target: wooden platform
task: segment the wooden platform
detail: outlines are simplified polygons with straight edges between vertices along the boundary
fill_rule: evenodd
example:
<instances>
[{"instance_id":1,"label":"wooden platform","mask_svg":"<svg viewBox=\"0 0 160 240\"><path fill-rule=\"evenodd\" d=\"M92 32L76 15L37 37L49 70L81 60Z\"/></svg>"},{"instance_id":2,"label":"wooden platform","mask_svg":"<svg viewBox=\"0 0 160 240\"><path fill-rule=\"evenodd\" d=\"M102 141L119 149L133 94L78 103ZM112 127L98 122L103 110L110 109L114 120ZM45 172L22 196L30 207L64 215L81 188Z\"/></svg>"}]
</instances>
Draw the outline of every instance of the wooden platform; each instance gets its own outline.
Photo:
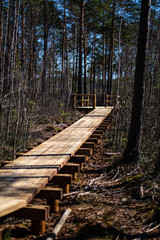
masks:
<instances>
[{"instance_id":1,"label":"wooden platform","mask_svg":"<svg viewBox=\"0 0 160 240\"><path fill-rule=\"evenodd\" d=\"M97 107L97 108L61 132L41 144L23 155L4 167L0 169L0 217L2 217L21 208L26 206L34 197L49 181L53 176L57 174L58 170L64 166L70 158L91 135L107 116L111 111L113 107Z\"/></svg>"}]
</instances>

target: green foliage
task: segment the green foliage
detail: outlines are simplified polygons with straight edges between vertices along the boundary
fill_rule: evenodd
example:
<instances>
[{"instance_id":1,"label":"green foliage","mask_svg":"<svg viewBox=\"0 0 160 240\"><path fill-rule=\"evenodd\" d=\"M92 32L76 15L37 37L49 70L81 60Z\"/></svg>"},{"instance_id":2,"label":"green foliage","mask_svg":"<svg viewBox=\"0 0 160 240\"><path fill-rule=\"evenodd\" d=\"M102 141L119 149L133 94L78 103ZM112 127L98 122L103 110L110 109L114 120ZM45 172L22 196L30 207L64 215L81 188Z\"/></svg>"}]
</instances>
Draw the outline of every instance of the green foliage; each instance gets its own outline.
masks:
<instances>
[{"instance_id":1,"label":"green foliage","mask_svg":"<svg viewBox=\"0 0 160 240\"><path fill-rule=\"evenodd\" d=\"M4 231L3 232L2 236L2 240L11 240L11 229L7 228L9 229L7 229Z\"/></svg>"},{"instance_id":2,"label":"green foliage","mask_svg":"<svg viewBox=\"0 0 160 240\"><path fill-rule=\"evenodd\" d=\"M70 113L65 112L64 107L64 105L61 101L59 104L59 110L60 114L61 122L64 122L66 119L70 114Z\"/></svg>"},{"instance_id":3,"label":"green foliage","mask_svg":"<svg viewBox=\"0 0 160 240\"><path fill-rule=\"evenodd\" d=\"M31 99L28 99L28 106L29 110L35 110L37 106L35 102Z\"/></svg>"}]
</instances>

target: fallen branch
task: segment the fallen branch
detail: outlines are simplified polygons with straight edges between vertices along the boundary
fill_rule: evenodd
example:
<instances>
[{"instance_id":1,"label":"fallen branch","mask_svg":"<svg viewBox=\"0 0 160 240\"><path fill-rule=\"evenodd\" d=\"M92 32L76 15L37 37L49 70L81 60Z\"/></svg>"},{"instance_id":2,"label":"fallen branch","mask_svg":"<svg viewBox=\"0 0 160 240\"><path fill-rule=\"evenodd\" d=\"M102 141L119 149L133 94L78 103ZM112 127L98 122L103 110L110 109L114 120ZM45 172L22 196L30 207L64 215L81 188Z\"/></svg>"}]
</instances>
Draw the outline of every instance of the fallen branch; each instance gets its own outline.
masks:
<instances>
[{"instance_id":1,"label":"fallen branch","mask_svg":"<svg viewBox=\"0 0 160 240\"><path fill-rule=\"evenodd\" d=\"M141 235L137 238L133 239L134 240L140 240L142 236L143 237L146 233L147 234L151 232L160 227L160 224L158 224L158 225L154 227L138 234Z\"/></svg>"},{"instance_id":2,"label":"fallen branch","mask_svg":"<svg viewBox=\"0 0 160 240\"><path fill-rule=\"evenodd\" d=\"M67 210L66 208L66 210L62 216L60 220L57 224L52 232L52 234L45 240L52 240L56 238L59 232L63 226L66 220L72 211L69 207Z\"/></svg>"},{"instance_id":3,"label":"fallen branch","mask_svg":"<svg viewBox=\"0 0 160 240\"><path fill-rule=\"evenodd\" d=\"M92 185L93 183L98 181L102 179L103 177L104 179L104 175L102 174L101 173L100 177L98 177L94 179L93 178L90 182L85 188L86 189Z\"/></svg>"},{"instance_id":4,"label":"fallen branch","mask_svg":"<svg viewBox=\"0 0 160 240\"><path fill-rule=\"evenodd\" d=\"M117 172L115 175L111 180L114 180L117 176L119 173L119 166Z\"/></svg>"}]
</instances>

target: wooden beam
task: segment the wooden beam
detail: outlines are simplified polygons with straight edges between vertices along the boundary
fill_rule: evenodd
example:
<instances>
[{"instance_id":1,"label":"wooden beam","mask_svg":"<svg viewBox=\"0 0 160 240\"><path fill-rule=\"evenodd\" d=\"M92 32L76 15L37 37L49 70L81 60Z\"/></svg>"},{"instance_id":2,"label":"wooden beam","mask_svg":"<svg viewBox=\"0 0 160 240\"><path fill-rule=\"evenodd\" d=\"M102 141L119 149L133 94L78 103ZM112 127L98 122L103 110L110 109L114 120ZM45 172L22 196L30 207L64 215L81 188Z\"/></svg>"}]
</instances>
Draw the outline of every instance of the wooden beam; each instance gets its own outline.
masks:
<instances>
[{"instance_id":1,"label":"wooden beam","mask_svg":"<svg viewBox=\"0 0 160 240\"><path fill-rule=\"evenodd\" d=\"M95 138L100 139L102 138L102 135L100 134L93 133L91 136L91 138Z\"/></svg>"},{"instance_id":2,"label":"wooden beam","mask_svg":"<svg viewBox=\"0 0 160 240\"><path fill-rule=\"evenodd\" d=\"M80 164L80 169L82 172L83 168L83 164L86 160L87 162L88 156L82 155L75 155L71 157L69 161L70 162L76 163Z\"/></svg>"},{"instance_id":3,"label":"wooden beam","mask_svg":"<svg viewBox=\"0 0 160 240\"><path fill-rule=\"evenodd\" d=\"M51 213L55 212L59 212L59 200L63 198L63 189L61 188L57 188L45 187L47 188L43 188L36 196L36 198L38 198L43 199L43 198L47 199L47 205L51 206L50 207L50 211Z\"/></svg>"},{"instance_id":4,"label":"wooden beam","mask_svg":"<svg viewBox=\"0 0 160 240\"><path fill-rule=\"evenodd\" d=\"M78 155L83 155L92 156L93 152L94 151L90 148L81 148L77 150L75 154Z\"/></svg>"},{"instance_id":5,"label":"wooden beam","mask_svg":"<svg viewBox=\"0 0 160 240\"><path fill-rule=\"evenodd\" d=\"M47 188L42 188L42 190L35 196L38 198L54 199L62 199L63 197L63 189L61 188L57 188L45 187Z\"/></svg>"},{"instance_id":6,"label":"wooden beam","mask_svg":"<svg viewBox=\"0 0 160 240\"><path fill-rule=\"evenodd\" d=\"M45 232L45 223L47 219L49 216L50 208L49 206L35 205L28 205L28 206L17 211L11 214L10 216L15 217L29 219L31 219L32 223L31 224L31 230L33 234L44 234Z\"/></svg>"},{"instance_id":7,"label":"wooden beam","mask_svg":"<svg viewBox=\"0 0 160 240\"><path fill-rule=\"evenodd\" d=\"M85 148L90 148L95 149L95 143L93 142L86 142L80 147Z\"/></svg>"},{"instance_id":8,"label":"wooden beam","mask_svg":"<svg viewBox=\"0 0 160 240\"><path fill-rule=\"evenodd\" d=\"M72 180L72 175L70 174L58 174L56 175L52 178L50 182L51 182L55 185L57 185L61 188L63 188L64 193L69 193L69 184L71 184Z\"/></svg>"},{"instance_id":9,"label":"wooden beam","mask_svg":"<svg viewBox=\"0 0 160 240\"><path fill-rule=\"evenodd\" d=\"M60 170L59 173L61 173L72 174L72 178L75 180L77 177L77 173L81 172L80 171L80 164L70 163L65 164Z\"/></svg>"},{"instance_id":10,"label":"wooden beam","mask_svg":"<svg viewBox=\"0 0 160 240\"><path fill-rule=\"evenodd\" d=\"M69 161L72 162L81 163L79 164L83 163L87 160L87 156L83 155L75 155L71 157Z\"/></svg>"},{"instance_id":11,"label":"wooden beam","mask_svg":"<svg viewBox=\"0 0 160 240\"><path fill-rule=\"evenodd\" d=\"M109 125L108 123L104 124L106 123L103 123L98 126L101 127L102 127L106 129Z\"/></svg>"},{"instance_id":12,"label":"wooden beam","mask_svg":"<svg viewBox=\"0 0 160 240\"><path fill-rule=\"evenodd\" d=\"M96 130L95 129L94 134L101 134L102 135L103 134L103 130Z\"/></svg>"},{"instance_id":13,"label":"wooden beam","mask_svg":"<svg viewBox=\"0 0 160 240\"><path fill-rule=\"evenodd\" d=\"M90 138L92 137L88 138L88 140L86 140L86 143L91 142L95 142L93 143L97 144L99 143L99 139L97 138Z\"/></svg>"}]
</instances>

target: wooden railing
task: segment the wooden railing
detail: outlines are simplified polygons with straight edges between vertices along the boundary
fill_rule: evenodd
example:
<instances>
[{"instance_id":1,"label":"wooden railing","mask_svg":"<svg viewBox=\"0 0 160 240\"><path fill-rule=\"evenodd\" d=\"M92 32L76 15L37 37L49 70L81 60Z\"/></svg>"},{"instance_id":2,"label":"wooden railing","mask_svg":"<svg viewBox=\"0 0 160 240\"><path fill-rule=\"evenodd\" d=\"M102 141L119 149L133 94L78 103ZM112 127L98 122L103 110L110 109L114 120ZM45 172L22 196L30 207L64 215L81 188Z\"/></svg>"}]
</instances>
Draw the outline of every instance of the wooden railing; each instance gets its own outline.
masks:
<instances>
[{"instance_id":1,"label":"wooden railing","mask_svg":"<svg viewBox=\"0 0 160 240\"><path fill-rule=\"evenodd\" d=\"M73 108L94 108L92 109L96 108L96 94L73 94Z\"/></svg>"},{"instance_id":2,"label":"wooden railing","mask_svg":"<svg viewBox=\"0 0 160 240\"><path fill-rule=\"evenodd\" d=\"M117 106L119 102L120 98L120 96L112 95L106 95L105 107L109 106L113 106L115 110L116 108L117 110Z\"/></svg>"}]
</instances>

